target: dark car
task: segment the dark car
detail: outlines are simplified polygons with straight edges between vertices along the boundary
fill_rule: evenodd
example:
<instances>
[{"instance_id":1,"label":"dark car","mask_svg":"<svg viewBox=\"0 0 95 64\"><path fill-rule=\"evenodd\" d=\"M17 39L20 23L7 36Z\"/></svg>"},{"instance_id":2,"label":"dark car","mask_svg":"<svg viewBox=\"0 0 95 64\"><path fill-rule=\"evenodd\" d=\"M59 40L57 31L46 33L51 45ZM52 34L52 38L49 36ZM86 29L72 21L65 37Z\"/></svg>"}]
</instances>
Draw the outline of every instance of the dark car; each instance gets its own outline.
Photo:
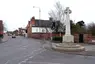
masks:
<instances>
[{"instance_id":1,"label":"dark car","mask_svg":"<svg viewBox=\"0 0 95 64\"><path fill-rule=\"evenodd\" d=\"M12 38L16 38L16 35L14 34L13 33Z\"/></svg>"}]
</instances>

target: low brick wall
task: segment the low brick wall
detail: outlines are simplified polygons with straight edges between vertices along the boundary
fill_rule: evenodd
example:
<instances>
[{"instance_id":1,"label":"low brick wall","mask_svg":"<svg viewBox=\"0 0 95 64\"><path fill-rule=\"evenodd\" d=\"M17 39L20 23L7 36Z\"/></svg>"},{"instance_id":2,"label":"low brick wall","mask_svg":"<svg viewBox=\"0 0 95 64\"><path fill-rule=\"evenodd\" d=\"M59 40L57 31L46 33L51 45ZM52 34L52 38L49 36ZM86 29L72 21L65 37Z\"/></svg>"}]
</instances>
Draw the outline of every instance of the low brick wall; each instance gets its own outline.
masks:
<instances>
[{"instance_id":1,"label":"low brick wall","mask_svg":"<svg viewBox=\"0 0 95 64\"><path fill-rule=\"evenodd\" d=\"M79 35L78 34L74 34L74 42L77 43L79 42Z\"/></svg>"},{"instance_id":2,"label":"low brick wall","mask_svg":"<svg viewBox=\"0 0 95 64\"><path fill-rule=\"evenodd\" d=\"M32 33L31 37L33 38L40 39L44 39L42 38L49 39L51 38L51 33Z\"/></svg>"},{"instance_id":3,"label":"low brick wall","mask_svg":"<svg viewBox=\"0 0 95 64\"><path fill-rule=\"evenodd\" d=\"M95 36L92 36L92 39L95 40Z\"/></svg>"},{"instance_id":4,"label":"low brick wall","mask_svg":"<svg viewBox=\"0 0 95 64\"><path fill-rule=\"evenodd\" d=\"M30 35L28 35L32 38L41 39L46 38L44 39L49 39L54 36L60 36L60 34L56 34L46 33L33 33ZM84 43L91 43L92 40L95 40L95 36L93 36L90 34L84 34L83 39L84 39ZM79 43L79 34L74 34L74 41L75 43ZM62 37L64 34L61 34Z\"/></svg>"},{"instance_id":5,"label":"low brick wall","mask_svg":"<svg viewBox=\"0 0 95 64\"><path fill-rule=\"evenodd\" d=\"M83 34L83 37L84 43L89 43L92 39L92 35L90 34ZM79 43L79 34L74 34L74 41L77 43Z\"/></svg>"},{"instance_id":6,"label":"low brick wall","mask_svg":"<svg viewBox=\"0 0 95 64\"><path fill-rule=\"evenodd\" d=\"M85 43L89 43L91 41L92 37L92 35L90 34L84 34L84 41Z\"/></svg>"},{"instance_id":7,"label":"low brick wall","mask_svg":"<svg viewBox=\"0 0 95 64\"><path fill-rule=\"evenodd\" d=\"M91 44L95 44L95 36L92 36L92 37L88 43Z\"/></svg>"},{"instance_id":8,"label":"low brick wall","mask_svg":"<svg viewBox=\"0 0 95 64\"><path fill-rule=\"evenodd\" d=\"M32 38L41 39L46 38L44 39L49 39L54 36L60 36L60 34L56 34L48 33L32 33L31 36ZM64 34L61 34L62 37Z\"/></svg>"},{"instance_id":9,"label":"low brick wall","mask_svg":"<svg viewBox=\"0 0 95 64\"><path fill-rule=\"evenodd\" d=\"M52 36L63 36L65 34L52 34Z\"/></svg>"}]
</instances>

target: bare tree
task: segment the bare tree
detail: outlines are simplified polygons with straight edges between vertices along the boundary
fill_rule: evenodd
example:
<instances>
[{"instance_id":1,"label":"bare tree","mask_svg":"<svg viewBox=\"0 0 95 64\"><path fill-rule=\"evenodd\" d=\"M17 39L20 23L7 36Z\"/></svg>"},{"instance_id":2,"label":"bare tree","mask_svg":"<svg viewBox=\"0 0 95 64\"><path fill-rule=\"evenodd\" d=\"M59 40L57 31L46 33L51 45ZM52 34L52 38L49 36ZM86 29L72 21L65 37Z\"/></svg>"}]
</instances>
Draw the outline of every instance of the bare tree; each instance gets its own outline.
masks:
<instances>
[{"instance_id":1,"label":"bare tree","mask_svg":"<svg viewBox=\"0 0 95 64\"><path fill-rule=\"evenodd\" d=\"M54 30L52 31L57 33L58 32L64 32L64 23L63 23L60 21L64 21L64 15L65 17L64 12L64 8L59 1L55 3L54 8L56 8L49 11L51 12L48 13L51 18L53 18L53 22L54 21L52 25L53 26L54 26L52 30ZM59 22L55 22L58 21L59 21Z\"/></svg>"},{"instance_id":2,"label":"bare tree","mask_svg":"<svg viewBox=\"0 0 95 64\"><path fill-rule=\"evenodd\" d=\"M52 9L48 14L50 14L48 15L54 19L52 20L60 20L60 21L64 20L64 7L60 4L59 0L58 2L56 2L55 6L55 10Z\"/></svg>"},{"instance_id":3,"label":"bare tree","mask_svg":"<svg viewBox=\"0 0 95 64\"><path fill-rule=\"evenodd\" d=\"M95 23L93 22L89 24L87 30L87 31L93 35L95 35Z\"/></svg>"}]
</instances>

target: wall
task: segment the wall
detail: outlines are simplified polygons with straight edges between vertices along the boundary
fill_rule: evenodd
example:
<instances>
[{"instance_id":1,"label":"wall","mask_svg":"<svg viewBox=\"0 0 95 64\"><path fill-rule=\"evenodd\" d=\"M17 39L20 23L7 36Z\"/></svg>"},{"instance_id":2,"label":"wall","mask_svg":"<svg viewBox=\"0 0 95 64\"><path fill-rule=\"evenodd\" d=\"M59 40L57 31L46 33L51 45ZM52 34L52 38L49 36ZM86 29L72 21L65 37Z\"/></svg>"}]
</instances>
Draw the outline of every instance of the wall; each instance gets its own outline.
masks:
<instances>
[{"instance_id":1,"label":"wall","mask_svg":"<svg viewBox=\"0 0 95 64\"><path fill-rule=\"evenodd\" d=\"M32 33L31 37L34 38L41 39L45 38L46 39L50 39L51 35L51 33Z\"/></svg>"},{"instance_id":2,"label":"wall","mask_svg":"<svg viewBox=\"0 0 95 64\"><path fill-rule=\"evenodd\" d=\"M92 35L90 34L84 34L84 41L85 43L89 43L91 41L92 37Z\"/></svg>"},{"instance_id":3,"label":"wall","mask_svg":"<svg viewBox=\"0 0 95 64\"><path fill-rule=\"evenodd\" d=\"M0 34L3 34L3 22L4 21L0 20Z\"/></svg>"},{"instance_id":4,"label":"wall","mask_svg":"<svg viewBox=\"0 0 95 64\"><path fill-rule=\"evenodd\" d=\"M74 34L74 42L77 43L79 42L79 34Z\"/></svg>"},{"instance_id":5,"label":"wall","mask_svg":"<svg viewBox=\"0 0 95 64\"><path fill-rule=\"evenodd\" d=\"M92 37L92 35L90 34L83 34L83 37L84 43L89 43L91 41ZM74 39L75 43L79 43L79 34L74 34Z\"/></svg>"},{"instance_id":6,"label":"wall","mask_svg":"<svg viewBox=\"0 0 95 64\"><path fill-rule=\"evenodd\" d=\"M32 33L31 36L33 38L41 39L46 38L44 39L49 39L54 36L60 36L60 34L56 34L46 33ZM61 34L62 37L64 34Z\"/></svg>"},{"instance_id":7,"label":"wall","mask_svg":"<svg viewBox=\"0 0 95 64\"><path fill-rule=\"evenodd\" d=\"M95 36L92 36L88 43L95 44Z\"/></svg>"},{"instance_id":8,"label":"wall","mask_svg":"<svg viewBox=\"0 0 95 64\"><path fill-rule=\"evenodd\" d=\"M46 38L44 39L49 39L53 36L60 36L60 34L56 34L46 33L32 33L31 36L31 38L41 39ZM95 37L91 37L93 36L90 34L84 34L84 38L83 36L84 40L84 43L90 43L93 38L95 41ZM74 34L74 43L79 43L79 34ZM64 34L61 34L62 37Z\"/></svg>"}]
</instances>

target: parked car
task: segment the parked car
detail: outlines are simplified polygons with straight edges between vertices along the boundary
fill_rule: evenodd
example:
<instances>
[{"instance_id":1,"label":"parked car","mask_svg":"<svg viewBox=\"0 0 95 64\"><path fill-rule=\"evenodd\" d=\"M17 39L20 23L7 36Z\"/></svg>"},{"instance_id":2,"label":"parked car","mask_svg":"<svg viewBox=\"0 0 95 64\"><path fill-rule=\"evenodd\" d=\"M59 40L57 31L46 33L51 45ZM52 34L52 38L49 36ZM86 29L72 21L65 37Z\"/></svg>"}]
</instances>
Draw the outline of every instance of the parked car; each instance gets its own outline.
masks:
<instances>
[{"instance_id":1,"label":"parked car","mask_svg":"<svg viewBox=\"0 0 95 64\"><path fill-rule=\"evenodd\" d=\"M13 33L12 38L16 38L16 35L14 34Z\"/></svg>"}]
</instances>

